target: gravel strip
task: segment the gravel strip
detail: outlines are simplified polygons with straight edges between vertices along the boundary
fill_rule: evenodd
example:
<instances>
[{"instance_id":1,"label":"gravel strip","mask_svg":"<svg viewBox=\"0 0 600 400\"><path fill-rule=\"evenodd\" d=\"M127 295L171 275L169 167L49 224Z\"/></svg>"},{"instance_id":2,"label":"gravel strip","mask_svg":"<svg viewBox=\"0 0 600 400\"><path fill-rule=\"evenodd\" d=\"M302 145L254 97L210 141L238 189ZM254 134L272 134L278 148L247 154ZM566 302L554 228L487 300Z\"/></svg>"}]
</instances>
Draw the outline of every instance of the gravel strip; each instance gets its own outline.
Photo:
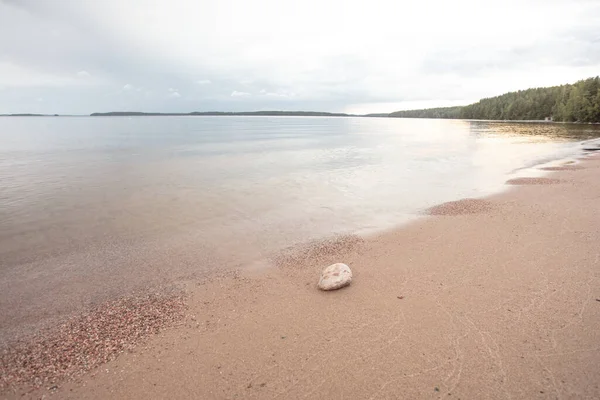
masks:
<instances>
[{"instance_id":1,"label":"gravel strip","mask_svg":"<svg viewBox=\"0 0 600 400\"><path fill-rule=\"evenodd\" d=\"M565 165L563 166L545 167L541 168L542 170L549 171L571 171L584 169L584 168L578 165Z\"/></svg>"},{"instance_id":2,"label":"gravel strip","mask_svg":"<svg viewBox=\"0 0 600 400\"><path fill-rule=\"evenodd\" d=\"M509 179L505 184L512 185L540 185L557 184L562 182L559 179L539 177L523 177L519 178Z\"/></svg>"},{"instance_id":3,"label":"gravel strip","mask_svg":"<svg viewBox=\"0 0 600 400\"><path fill-rule=\"evenodd\" d=\"M122 352L133 349L141 340L183 319L186 307L182 294L154 294L133 295L102 304L82 315L70 319L58 327L41 333L0 350L0 393L12 389L27 387L38 388L44 386L51 387L64 380L78 377L90 370L117 357Z\"/></svg>"},{"instance_id":4,"label":"gravel strip","mask_svg":"<svg viewBox=\"0 0 600 400\"><path fill-rule=\"evenodd\" d=\"M339 235L319 240L315 240L284 249L272 258L272 262L279 267L297 267L300 265L309 265L322 263L338 255L352 251L358 250L365 240L356 235L348 234L346 235Z\"/></svg>"},{"instance_id":5,"label":"gravel strip","mask_svg":"<svg viewBox=\"0 0 600 400\"><path fill-rule=\"evenodd\" d=\"M441 204L433 207L427 210L427 214L439 216L453 216L471 214L476 214L490 212L493 208L492 203L486 200L478 199L461 199L463 200L454 201Z\"/></svg>"}]
</instances>

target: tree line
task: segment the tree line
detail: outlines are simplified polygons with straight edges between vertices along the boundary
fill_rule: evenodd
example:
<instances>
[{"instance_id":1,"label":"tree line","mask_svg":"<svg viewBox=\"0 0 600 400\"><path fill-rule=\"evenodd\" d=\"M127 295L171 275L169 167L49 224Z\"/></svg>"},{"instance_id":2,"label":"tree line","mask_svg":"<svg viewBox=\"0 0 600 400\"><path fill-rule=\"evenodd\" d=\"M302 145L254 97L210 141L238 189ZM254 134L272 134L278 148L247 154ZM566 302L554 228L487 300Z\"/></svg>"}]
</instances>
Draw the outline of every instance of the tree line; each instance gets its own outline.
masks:
<instances>
[{"instance_id":1,"label":"tree line","mask_svg":"<svg viewBox=\"0 0 600 400\"><path fill-rule=\"evenodd\" d=\"M542 120L550 118L555 121L588 123L593 122L600 122L600 77L594 77L571 84L551 87L530 89L507 93L500 96L483 99L476 103L460 107L449 107L418 110L399 111L389 114L390 117L419 118L450 118L500 120Z\"/></svg>"}]
</instances>

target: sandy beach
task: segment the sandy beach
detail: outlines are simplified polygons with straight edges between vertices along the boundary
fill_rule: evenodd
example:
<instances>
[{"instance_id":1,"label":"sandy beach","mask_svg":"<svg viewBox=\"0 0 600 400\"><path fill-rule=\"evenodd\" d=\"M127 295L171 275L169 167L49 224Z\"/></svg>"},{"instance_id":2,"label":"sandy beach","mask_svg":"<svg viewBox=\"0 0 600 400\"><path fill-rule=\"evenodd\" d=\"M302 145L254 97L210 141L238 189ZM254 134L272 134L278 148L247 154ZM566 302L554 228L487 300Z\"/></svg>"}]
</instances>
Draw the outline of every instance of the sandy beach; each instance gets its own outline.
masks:
<instances>
[{"instance_id":1,"label":"sandy beach","mask_svg":"<svg viewBox=\"0 0 600 400\"><path fill-rule=\"evenodd\" d=\"M71 380L64 380L36 390L9 388L1 397L14 398L49 396L68 399L149 398L242 399L592 399L600 397L600 215L597 211L600 198L600 159L597 155L575 166L556 168L545 178L514 180L505 192L486 199L468 199L435 207L428 216L408 225L365 239L347 237L284 252L267 264L228 273L200 282L192 280L182 283L187 305L185 316L174 326L152 334L113 360ZM334 292L320 292L316 287L321 268L333 262L345 262L353 269L354 279L350 286Z\"/></svg>"}]
</instances>

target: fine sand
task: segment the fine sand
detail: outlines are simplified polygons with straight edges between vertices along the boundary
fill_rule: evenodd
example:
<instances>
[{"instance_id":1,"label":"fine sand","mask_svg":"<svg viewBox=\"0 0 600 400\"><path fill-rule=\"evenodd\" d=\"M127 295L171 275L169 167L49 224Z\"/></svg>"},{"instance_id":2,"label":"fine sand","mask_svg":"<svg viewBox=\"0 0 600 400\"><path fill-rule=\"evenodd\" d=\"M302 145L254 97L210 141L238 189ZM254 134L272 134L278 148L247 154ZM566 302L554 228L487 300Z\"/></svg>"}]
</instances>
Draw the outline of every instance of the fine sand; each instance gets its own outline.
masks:
<instances>
[{"instance_id":1,"label":"fine sand","mask_svg":"<svg viewBox=\"0 0 600 400\"><path fill-rule=\"evenodd\" d=\"M71 399L149 399L172 398L215 399L506 399L600 399L600 162L597 156L577 165L560 167L547 178L513 180L507 192L485 199L467 199L434 207L429 216L401 228L365 239L345 237L284 252L265 264L202 282L183 282L187 305L186 314L175 327L164 329L109 362L93 368L75 380L64 380L28 393L27 397L50 396ZM320 270L332 262L346 262L354 272L351 286L332 292L320 292L316 287ZM6 397L22 398L19 392L3 392Z\"/></svg>"}]
</instances>

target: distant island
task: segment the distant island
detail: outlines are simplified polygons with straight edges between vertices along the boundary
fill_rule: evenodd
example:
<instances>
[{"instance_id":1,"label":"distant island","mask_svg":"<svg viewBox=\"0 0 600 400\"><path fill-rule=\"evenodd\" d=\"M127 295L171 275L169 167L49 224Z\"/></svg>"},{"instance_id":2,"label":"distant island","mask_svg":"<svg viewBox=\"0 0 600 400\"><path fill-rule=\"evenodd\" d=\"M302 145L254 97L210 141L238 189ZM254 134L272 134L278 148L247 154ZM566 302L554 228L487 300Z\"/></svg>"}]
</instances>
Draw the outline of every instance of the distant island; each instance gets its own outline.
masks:
<instances>
[{"instance_id":1,"label":"distant island","mask_svg":"<svg viewBox=\"0 0 600 400\"><path fill-rule=\"evenodd\" d=\"M96 113L92 113L91 116L317 116L340 117L361 116L352 114L323 112L303 111L264 111L242 112L222 112L212 111L210 112L171 113L157 113L135 112L116 112Z\"/></svg>"},{"instance_id":2,"label":"distant island","mask_svg":"<svg viewBox=\"0 0 600 400\"><path fill-rule=\"evenodd\" d=\"M399 111L388 113L377 113L362 115L342 113L307 111L266 111L228 112L210 111L206 112L174 113L118 111L89 114L93 117L148 116L300 116L323 117L365 117L458 119L552 121L561 122L594 123L600 123L600 77L592 77L575 83L558 86L528 89L483 99L471 105ZM3 114L2 116L52 116L39 114Z\"/></svg>"}]
</instances>

